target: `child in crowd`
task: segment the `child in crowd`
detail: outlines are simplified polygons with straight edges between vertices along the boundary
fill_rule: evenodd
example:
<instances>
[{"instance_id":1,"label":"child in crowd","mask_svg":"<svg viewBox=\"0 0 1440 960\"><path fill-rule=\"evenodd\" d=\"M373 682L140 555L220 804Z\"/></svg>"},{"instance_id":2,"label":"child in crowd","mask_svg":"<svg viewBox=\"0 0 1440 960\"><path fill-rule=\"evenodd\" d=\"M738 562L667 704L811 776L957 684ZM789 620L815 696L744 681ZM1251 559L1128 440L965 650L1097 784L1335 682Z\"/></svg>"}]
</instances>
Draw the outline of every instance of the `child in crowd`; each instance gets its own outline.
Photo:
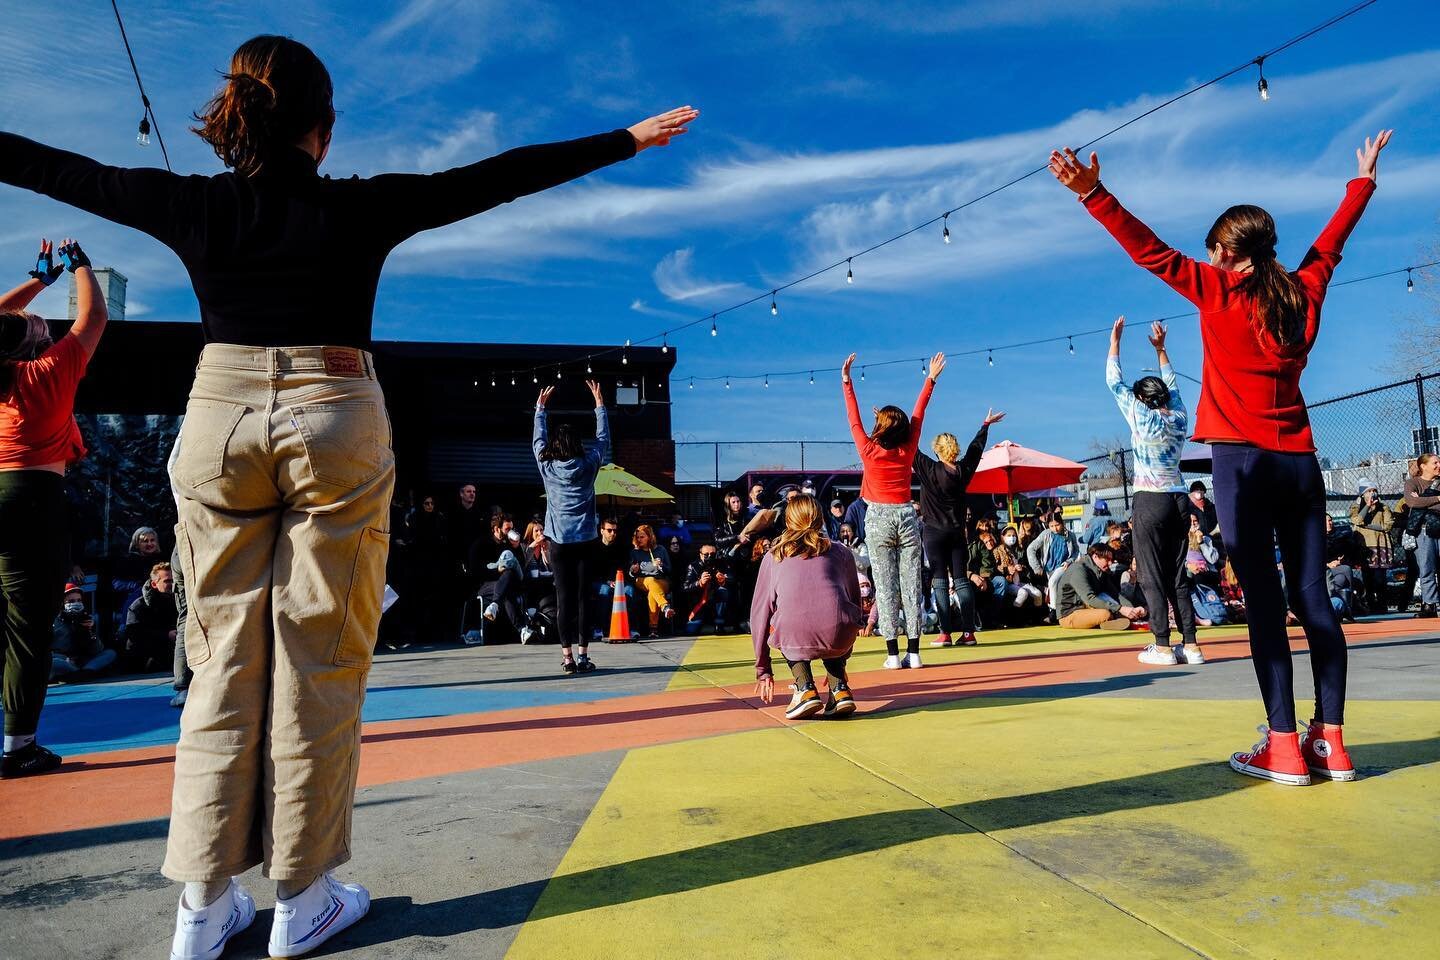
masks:
<instances>
[{"instance_id":1,"label":"child in crowd","mask_svg":"<svg viewBox=\"0 0 1440 960\"><path fill-rule=\"evenodd\" d=\"M756 691L767 705L773 700L774 681L771 665L770 646L780 650L794 676L793 695L785 714L787 719L800 719L823 712L828 717L843 717L855 712L855 702L848 685L846 664L864 617L855 560L849 549L826 538L822 510L816 498L802 494L791 500L785 512L785 528L761 563L749 618L756 652ZM814 682L810 661L822 659L829 679L829 700L821 701Z\"/></svg>"}]
</instances>

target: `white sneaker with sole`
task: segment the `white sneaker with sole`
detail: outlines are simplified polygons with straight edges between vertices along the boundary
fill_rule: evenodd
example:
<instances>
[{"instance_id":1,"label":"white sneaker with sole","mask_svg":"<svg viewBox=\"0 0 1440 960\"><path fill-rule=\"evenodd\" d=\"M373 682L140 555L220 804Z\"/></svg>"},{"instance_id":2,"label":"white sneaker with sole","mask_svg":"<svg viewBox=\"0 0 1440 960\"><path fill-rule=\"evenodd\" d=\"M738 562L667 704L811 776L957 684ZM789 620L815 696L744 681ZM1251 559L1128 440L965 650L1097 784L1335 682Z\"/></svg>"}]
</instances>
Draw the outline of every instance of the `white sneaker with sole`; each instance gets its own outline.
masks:
<instances>
[{"instance_id":1,"label":"white sneaker with sole","mask_svg":"<svg viewBox=\"0 0 1440 960\"><path fill-rule=\"evenodd\" d=\"M1197 665L1206 663L1203 652L1197 647L1192 651L1184 647L1176 647L1177 662L1181 662L1191 665Z\"/></svg>"},{"instance_id":2,"label":"white sneaker with sole","mask_svg":"<svg viewBox=\"0 0 1440 960\"><path fill-rule=\"evenodd\" d=\"M918 669L922 667L921 659L919 653L907 653L904 659L906 668L913 669Z\"/></svg>"},{"instance_id":3,"label":"white sneaker with sole","mask_svg":"<svg viewBox=\"0 0 1440 960\"><path fill-rule=\"evenodd\" d=\"M889 670L897 670L903 668L904 665L900 656L896 655L889 655L883 663L883 668Z\"/></svg>"},{"instance_id":4,"label":"white sneaker with sole","mask_svg":"<svg viewBox=\"0 0 1440 960\"><path fill-rule=\"evenodd\" d=\"M490 621L494 621L498 615L499 608L497 603L491 602L485 607L483 614L483 618Z\"/></svg>"},{"instance_id":5,"label":"white sneaker with sole","mask_svg":"<svg viewBox=\"0 0 1440 960\"><path fill-rule=\"evenodd\" d=\"M534 628L527 626L521 628L519 635L520 643L524 645L529 643L530 639L534 636L535 632Z\"/></svg>"},{"instance_id":6,"label":"white sneaker with sole","mask_svg":"<svg viewBox=\"0 0 1440 960\"><path fill-rule=\"evenodd\" d=\"M327 871L299 894L287 900L277 900L268 948L272 957L279 958L297 957L310 952L363 917L368 911L370 900L369 892L361 885L341 883Z\"/></svg>"},{"instance_id":7,"label":"white sneaker with sole","mask_svg":"<svg viewBox=\"0 0 1440 960\"><path fill-rule=\"evenodd\" d=\"M1153 643L1143 649L1138 656L1138 661L1145 664L1156 665L1175 665L1179 662L1174 649L1168 645L1163 648Z\"/></svg>"},{"instance_id":8,"label":"white sneaker with sole","mask_svg":"<svg viewBox=\"0 0 1440 960\"><path fill-rule=\"evenodd\" d=\"M245 889L232 878L228 890L207 907L196 911L187 908L182 894L177 910L176 929L172 943L171 960L214 960L220 956L229 939L247 928L253 922L256 910L253 899Z\"/></svg>"}]
</instances>

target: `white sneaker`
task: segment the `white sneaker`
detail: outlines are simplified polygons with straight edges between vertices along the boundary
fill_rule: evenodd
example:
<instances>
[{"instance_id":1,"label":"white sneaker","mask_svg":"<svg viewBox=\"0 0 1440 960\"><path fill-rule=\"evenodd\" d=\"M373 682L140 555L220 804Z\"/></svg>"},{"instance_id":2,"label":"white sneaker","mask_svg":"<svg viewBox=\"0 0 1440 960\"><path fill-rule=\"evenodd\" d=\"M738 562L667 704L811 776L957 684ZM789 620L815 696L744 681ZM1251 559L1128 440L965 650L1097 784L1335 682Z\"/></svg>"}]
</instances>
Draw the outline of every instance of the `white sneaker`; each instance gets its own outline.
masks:
<instances>
[{"instance_id":1,"label":"white sneaker","mask_svg":"<svg viewBox=\"0 0 1440 960\"><path fill-rule=\"evenodd\" d=\"M1183 646L1175 648L1177 658L1177 662L1183 662L1189 665L1197 665L1206 663L1203 652L1197 646L1192 652Z\"/></svg>"},{"instance_id":2,"label":"white sneaker","mask_svg":"<svg viewBox=\"0 0 1440 960\"><path fill-rule=\"evenodd\" d=\"M897 655L889 655L883 663L883 668L889 670L895 670L903 668L904 664L901 658Z\"/></svg>"},{"instance_id":3,"label":"white sneaker","mask_svg":"<svg viewBox=\"0 0 1440 960\"><path fill-rule=\"evenodd\" d=\"M905 667L911 669L918 669L922 667L921 659L919 653L907 653L904 659Z\"/></svg>"},{"instance_id":4,"label":"white sneaker","mask_svg":"<svg viewBox=\"0 0 1440 960\"><path fill-rule=\"evenodd\" d=\"M1174 649L1168 645L1162 648L1153 643L1142 650L1138 656L1139 662L1154 665L1175 665L1179 662Z\"/></svg>"},{"instance_id":5,"label":"white sneaker","mask_svg":"<svg viewBox=\"0 0 1440 960\"><path fill-rule=\"evenodd\" d=\"M484 620L494 621L498 615L499 609L497 603L491 602L493 603L488 604L483 613Z\"/></svg>"},{"instance_id":6,"label":"white sneaker","mask_svg":"<svg viewBox=\"0 0 1440 960\"><path fill-rule=\"evenodd\" d=\"M176 929L172 943L171 960L214 960L220 956L229 939L247 928L253 922L256 910L253 897L232 877L228 891L207 907L196 911L187 908L182 894L177 909Z\"/></svg>"},{"instance_id":7,"label":"white sneaker","mask_svg":"<svg viewBox=\"0 0 1440 960\"><path fill-rule=\"evenodd\" d=\"M361 885L341 883L327 871L294 898L277 900L268 948L272 957L281 958L298 957L311 951L364 916L370 905L370 893Z\"/></svg>"},{"instance_id":8,"label":"white sneaker","mask_svg":"<svg viewBox=\"0 0 1440 960\"><path fill-rule=\"evenodd\" d=\"M534 635L536 631L528 625L521 628L519 633L520 643L523 645L527 644Z\"/></svg>"}]
</instances>

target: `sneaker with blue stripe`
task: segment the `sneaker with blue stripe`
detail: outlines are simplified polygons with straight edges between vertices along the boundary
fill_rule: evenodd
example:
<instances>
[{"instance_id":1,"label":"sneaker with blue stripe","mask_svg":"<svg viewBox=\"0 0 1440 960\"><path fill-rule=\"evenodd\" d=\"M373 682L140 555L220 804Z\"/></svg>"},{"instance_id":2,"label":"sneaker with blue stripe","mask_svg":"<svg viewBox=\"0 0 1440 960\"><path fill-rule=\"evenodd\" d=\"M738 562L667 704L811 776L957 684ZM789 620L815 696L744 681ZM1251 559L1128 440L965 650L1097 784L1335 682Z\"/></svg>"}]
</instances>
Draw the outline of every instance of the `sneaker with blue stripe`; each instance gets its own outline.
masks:
<instances>
[{"instance_id":1,"label":"sneaker with blue stripe","mask_svg":"<svg viewBox=\"0 0 1440 960\"><path fill-rule=\"evenodd\" d=\"M341 883L327 871L293 899L277 899L269 944L270 955L275 958L298 957L310 952L363 917L370 907L369 891L357 884Z\"/></svg>"},{"instance_id":2,"label":"sneaker with blue stripe","mask_svg":"<svg viewBox=\"0 0 1440 960\"><path fill-rule=\"evenodd\" d=\"M228 890L207 907L197 910L187 908L182 893L177 910L176 930L172 943L171 960L217 960L230 939L250 926L255 917L256 910L253 898L233 877Z\"/></svg>"}]
</instances>

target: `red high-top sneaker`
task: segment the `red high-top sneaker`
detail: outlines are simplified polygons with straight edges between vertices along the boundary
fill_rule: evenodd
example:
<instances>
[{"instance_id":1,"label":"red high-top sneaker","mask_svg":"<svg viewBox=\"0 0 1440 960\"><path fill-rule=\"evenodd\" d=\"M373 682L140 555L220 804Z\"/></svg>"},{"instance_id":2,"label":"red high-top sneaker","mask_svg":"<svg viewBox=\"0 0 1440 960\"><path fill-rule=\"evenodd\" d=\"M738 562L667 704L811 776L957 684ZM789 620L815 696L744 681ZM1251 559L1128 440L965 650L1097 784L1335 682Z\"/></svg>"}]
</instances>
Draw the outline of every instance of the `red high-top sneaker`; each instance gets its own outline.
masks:
<instances>
[{"instance_id":1,"label":"red high-top sneaker","mask_svg":"<svg viewBox=\"0 0 1440 960\"><path fill-rule=\"evenodd\" d=\"M1302 756L1312 775L1336 781L1353 781L1358 777L1344 745L1340 728L1324 729L1312 719L1300 743Z\"/></svg>"},{"instance_id":2,"label":"red high-top sneaker","mask_svg":"<svg viewBox=\"0 0 1440 960\"><path fill-rule=\"evenodd\" d=\"M1311 781L1309 770L1300 751L1298 732L1278 733L1263 725L1257 728L1264 736L1248 753L1235 753L1230 760L1230 765L1235 771L1249 776L1289 785L1309 785Z\"/></svg>"}]
</instances>

